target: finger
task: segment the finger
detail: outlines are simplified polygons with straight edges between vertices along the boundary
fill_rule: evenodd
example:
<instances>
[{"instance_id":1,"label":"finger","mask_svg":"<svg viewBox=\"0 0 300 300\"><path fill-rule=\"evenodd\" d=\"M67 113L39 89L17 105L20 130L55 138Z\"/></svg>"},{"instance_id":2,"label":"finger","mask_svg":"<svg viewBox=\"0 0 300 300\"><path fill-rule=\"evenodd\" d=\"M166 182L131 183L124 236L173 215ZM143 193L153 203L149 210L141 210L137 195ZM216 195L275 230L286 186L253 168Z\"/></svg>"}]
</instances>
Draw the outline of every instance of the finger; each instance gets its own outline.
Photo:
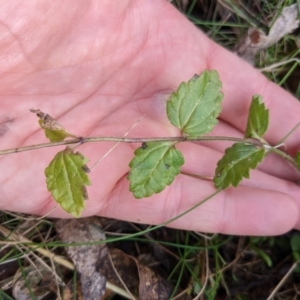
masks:
<instances>
[{"instance_id":1,"label":"finger","mask_svg":"<svg viewBox=\"0 0 300 300\"><path fill-rule=\"evenodd\" d=\"M298 185L287 179L296 179L294 169L286 164L281 165L280 160L273 157L267 157L265 162L256 170L250 170L250 179L243 179L238 188L239 190L242 186L259 190L272 191L276 191L287 195L294 199L298 211L300 211L300 200L299 195L300 189ZM218 151L199 145L190 145L185 143L178 146L183 151L185 159L185 163L182 169L184 172L192 174L198 174L204 176L213 177L215 174L215 170L217 162L223 154ZM285 178L283 179L278 178L277 174L280 170L284 172L280 177ZM300 220L299 218L295 226L296 228L300 228ZM273 171L268 173L263 172L265 169ZM249 207L253 204L249 202ZM276 161L275 165L271 164ZM286 168L290 167L290 171ZM186 188L190 188L187 185ZM276 173L275 175L271 173Z\"/></svg>"},{"instance_id":2,"label":"finger","mask_svg":"<svg viewBox=\"0 0 300 300\"><path fill-rule=\"evenodd\" d=\"M169 227L207 232L216 232L228 234L249 235L274 235L281 234L293 228L300 229L300 223L298 219L299 204L286 194L270 190L242 186L238 188L229 188L182 217L169 224ZM196 179L181 175L175 180L174 185L157 195L140 200L134 199L128 190L128 181L120 181L108 199L87 199L87 208L83 213L82 217L97 214L103 216L134 222L152 224L161 224L177 216L203 200L215 191L211 183L201 182ZM64 218L70 216L58 207L50 215ZM52 202L37 214L44 215L52 211L54 206Z\"/></svg>"},{"instance_id":3,"label":"finger","mask_svg":"<svg viewBox=\"0 0 300 300\"><path fill-rule=\"evenodd\" d=\"M271 176L258 171L251 171L251 180L243 180L243 187L228 189L207 202L211 203L203 205L190 214L177 221L173 222L170 226L187 229L199 230L209 232L218 232L240 234L279 234L289 229L297 223L298 209L293 198L297 199L299 188L286 181ZM123 175L117 184L113 184L118 174L114 174L123 164L125 150L121 147L116 151L113 162L103 161L92 173L93 186L89 190L90 199L86 203L87 207L82 216L87 216L97 213L105 216L124 219L130 221L154 224L162 223L190 208L215 191L212 182L203 181L186 176L179 176L172 185L160 194L141 200L136 200L128 190L129 184L128 180ZM186 162L183 168L184 171L198 174L213 175L215 162L218 158L215 151L200 145L181 144L180 148L185 154ZM52 201L38 213L45 214L53 209L54 204ZM63 217L69 216L59 208L54 211L52 215ZM266 227L264 222L270 225L270 229ZM235 217L236 212L241 212L242 218L239 213ZM201 222L196 222L197 216ZM126 155L131 155L127 150ZM277 225L273 226L273 220Z\"/></svg>"},{"instance_id":4,"label":"finger","mask_svg":"<svg viewBox=\"0 0 300 300\"><path fill-rule=\"evenodd\" d=\"M242 187L238 189L232 188L224 191L189 213L169 224L168 226L177 228L207 232L217 232L229 234L250 235L272 235L284 233L294 227L297 221L298 215L298 209L293 199L287 195L277 192ZM126 182L120 181L112 195L107 200L98 214L129 221L151 224L160 224L182 213L214 192L215 190L211 183L203 182L199 182L199 180L180 175L176 180L174 185L158 195L155 195L150 198L139 200L134 200L128 191Z\"/></svg>"},{"instance_id":5,"label":"finger","mask_svg":"<svg viewBox=\"0 0 300 300\"><path fill-rule=\"evenodd\" d=\"M223 198L214 206L215 213L209 221L211 227L196 227L195 230L201 230L205 231L241 234L279 234L278 227L274 227L269 223L271 227L269 232L265 231L267 228L258 229L260 225L257 222L258 227L253 227L250 217L245 219L244 217L238 218L232 223L227 220L224 225L220 225L223 219L222 212L223 207L231 207L225 214L229 214L228 211L245 210L251 215L257 212L257 216L262 221L270 216L265 216L266 210L272 215L281 215L282 219L276 219L282 224L281 230L285 230L292 222L295 227L298 211L298 207L294 200L298 198L299 191L299 187L292 183L269 175L258 170L256 171L251 171L251 180L244 179L242 183L243 187L236 189L234 188L224 191ZM191 178L191 180L179 176L172 185L159 195L155 195L148 199L135 200L128 191L128 181L125 179L121 179L114 189L109 198L103 202L98 202L98 211L102 214L107 214L116 213L120 209L122 215L126 216L126 220L136 221L136 215L142 223L158 224L167 220L185 210L189 208L194 204L203 200L206 196L216 191L212 188L212 183ZM213 175L215 163L218 158L214 150L198 145L189 145L185 143L179 146L183 152L186 159L186 164L182 167L183 171L210 176ZM185 229L192 228L190 223L183 219L182 223L175 222L172 226ZM144 209L148 204L149 213L139 211ZM285 218L289 218L292 217L291 223L285 223ZM234 231L235 227L239 228L241 224L243 231ZM293 202L292 209L285 201ZM283 205L287 211L281 211ZM164 211L167 219L163 219ZM152 204L154 211L149 209ZM229 201L229 204L221 202ZM199 223L195 223L195 226L199 226ZM289 210L294 211L290 214ZM121 217L117 214L116 218ZM243 221L246 223L238 224ZM95 211L95 205L92 210ZM217 201L212 199L209 201Z\"/></svg>"}]
</instances>

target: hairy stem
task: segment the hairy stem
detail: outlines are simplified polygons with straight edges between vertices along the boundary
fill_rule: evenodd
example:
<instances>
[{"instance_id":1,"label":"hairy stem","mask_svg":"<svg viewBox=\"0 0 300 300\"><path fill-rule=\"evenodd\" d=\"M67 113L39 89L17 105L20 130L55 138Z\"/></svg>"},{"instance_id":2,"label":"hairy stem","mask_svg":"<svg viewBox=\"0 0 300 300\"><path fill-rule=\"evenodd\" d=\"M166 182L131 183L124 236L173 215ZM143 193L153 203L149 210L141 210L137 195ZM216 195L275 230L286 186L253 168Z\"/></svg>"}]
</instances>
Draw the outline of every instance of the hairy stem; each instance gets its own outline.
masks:
<instances>
[{"instance_id":1,"label":"hairy stem","mask_svg":"<svg viewBox=\"0 0 300 300\"><path fill-rule=\"evenodd\" d=\"M143 138L136 138L114 137L81 137L67 140L59 142L55 142L38 144L15 148L0 150L0 155L3 155L16 153L38 149L67 145L79 144L95 142L115 142L132 143L155 142L165 141L176 142L182 142L189 141L193 142L210 141L231 141L236 142L247 143L255 145L261 147L262 147L266 144L254 139L248 139L232 137L220 136L212 136L190 137L185 137L181 136L179 137L165 137Z\"/></svg>"},{"instance_id":2,"label":"hairy stem","mask_svg":"<svg viewBox=\"0 0 300 300\"><path fill-rule=\"evenodd\" d=\"M223 136L211 136L189 137L180 136L178 137L165 137L143 138L137 138L115 137L103 137L80 137L59 142L53 142L38 144L15 148L0 150L0 155L3 155L16 153L51 147L79 144L99 142L108 142L131 143L135 143L158 142L162 141L179 142L185 142L187 141L192 142L215 141L228 141L244 143L251 144L260 147L264 148L274 153L287 161L291 164L298 169L297 165L293 157L284 152L261 141L254 139L249 139L233 137Z\"/></svg>"},{"instance_id":3,"label":"hairy stem","mask_svg":"<svg viewBox=\"0 0 300 300\"><path fill-rule=\"evenodd\" d=\"M299 127L300 123L299 121L294 127L295 128L291 128L293 129L289 131L278 143L279 144L284 142L295 130Z\"/></svg>"},{"instance_id":4,"label":"hairy stem","mask_svg":"<svg viewBox=\"0 0 300 300\"><path fill-rule=\"evenodd\" d=\"M294 166L299 173L299 169L296 163L295 159L286 153L274 147L273 147L269 149L269 151L279 156L291 164L292 164L293 168Z\"/></svg>"}]
</instances>

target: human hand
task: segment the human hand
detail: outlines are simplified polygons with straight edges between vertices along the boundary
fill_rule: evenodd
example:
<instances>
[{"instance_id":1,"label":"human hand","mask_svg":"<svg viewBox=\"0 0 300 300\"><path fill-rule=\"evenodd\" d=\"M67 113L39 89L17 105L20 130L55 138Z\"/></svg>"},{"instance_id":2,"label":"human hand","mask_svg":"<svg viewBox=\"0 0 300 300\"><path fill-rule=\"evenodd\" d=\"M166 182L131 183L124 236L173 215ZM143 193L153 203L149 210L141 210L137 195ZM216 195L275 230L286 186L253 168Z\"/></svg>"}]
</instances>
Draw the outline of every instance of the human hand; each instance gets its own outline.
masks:
<instances>
[{"instance_id":1,"label":"human hand","mask_svg":"<svg viewBox=\"0 0 300 300\"><path fill-rule=\"evenodd\" d=\"M32 1L24 6L16 0L4 4L0 13L1 60L0 77L0 129L1 149L47 142L30 108L40 109L55 118L69 131L80 136L123 136L141 116L146 115L129 134L130 137L152 137L175 136L180 133L166 120L165 105L167 97L181 82L206 69L215 69L219 72L225 97L219 124L212 134L242 137L245 129L248 109L253 94L261 94L270 112L270 126L265 138L274 145L299 121L300 105L293 97L274 84L269 82L256 70L210 40L190 23L165 0L146 1L101 1L101 5L94 1L66 1L55 4L48 1ZM299 210L299 187L292 182L298 177L292 168L278 158L268 157L257 171L251 171L251 180L244 180L239 188L229 188L185 216L173 222L168 226L191 230L250 235L269 235L282 233L294 227L300 229ZM188 209L215 191L213 183L180 174L171 186L159 194L146 199L136 200L128 190L129 183L126 178L134 149L140 145L120 144L89 173L93 184L88 190L89 196L83 216L98 215L142 223L157 224L164 222ZM44 170L59 149L49 148L4 156L0 158L1 209L41 215L49 213L56 205L46 188ZM219 142L209 142L200 144L184 143L178 146L184 153L186 161L182 171L189 173L213 176L216 163L229 143ZM115 144L111 143L83 144L79 150L91 160L91 166ZM295 153L300 133L298 129L286 142L286 149L291 153ZM58 207L49 214L54 217L69 217Z\"/></svg>"}]
</instances>

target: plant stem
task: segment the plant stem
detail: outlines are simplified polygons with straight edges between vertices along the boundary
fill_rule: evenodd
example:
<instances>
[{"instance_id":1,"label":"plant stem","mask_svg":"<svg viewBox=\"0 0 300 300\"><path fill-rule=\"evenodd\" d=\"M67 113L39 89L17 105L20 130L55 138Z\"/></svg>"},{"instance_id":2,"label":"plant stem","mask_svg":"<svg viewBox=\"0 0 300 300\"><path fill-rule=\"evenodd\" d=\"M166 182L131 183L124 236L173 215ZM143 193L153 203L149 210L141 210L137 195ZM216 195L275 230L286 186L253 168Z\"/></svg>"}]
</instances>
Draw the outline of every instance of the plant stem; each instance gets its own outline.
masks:
<instances>
[{"instance_id":1,"label":"plant stem","mask_svg":"<svg viewBox=\"0 0 300 300\"><path fill-rule=\"evenodd\" d=\"M300 123L299 121L294 127L294 128L287 133L278 143L279 144L284 142L295 130L299 127Z\"/></svg>"},{"instance_id":2,"label":"plant stem","mask_svg":"<svg viewBox=\"0 0 300 300\"><path fill-rule=\"evenodd\" d=\"M298 172L299 172L299 169L296 163L295 159L286 153L274 147L273 147L269 149L269 151L279 156L290 163L291 164L295 167Z\"/></svg>"},{"instance_id":3,"label":"plant stem","mask_svg":"<svg viewBox=\"0 0 300 300\"><path fill-rule=\"evenodd\" d=\"M0 150L0 156L3 155L16 153L38 149L60 146L69 145L89 143L100 142L134 143L159 142L167 141L174 142L183 142L190 141L188 142L222 141L227 141L243 143L251 144L260 147L267 149L269 151L274 153L289 162L298 169L297 165L293 157L282 151L263 142L256 139L242 138L223 136L211 136L189 137L180 136L178 137L165 137L143 138L112 137L100 137L80 137L72 139L62 141L58 142L53 142L38 144L15 148Z\"/></svg>"},{"instance_id":4,"label":"plant stem","mask_svg":"<svg viewBox=\"0 0 300 300\"><path fill-rule=\"evenodd\" d=\"M248 139L232 137L220 136L212 136L190 137L185 137L181 136L179 137L165 137L143 138L136 138L114 137L81 137L67 140L59 142L54 142L38 144L21 147L2 150L0 150L0 155L3 155L16 153L38 149L67 145L88 143L95 142L115 142L132 143L155 142L165 141L176 142L182 142L189 141L193 142L210 141L229 141L245 143L251 144L262 147L266 144L254 139Z\"/></svg>"}]
</instances>

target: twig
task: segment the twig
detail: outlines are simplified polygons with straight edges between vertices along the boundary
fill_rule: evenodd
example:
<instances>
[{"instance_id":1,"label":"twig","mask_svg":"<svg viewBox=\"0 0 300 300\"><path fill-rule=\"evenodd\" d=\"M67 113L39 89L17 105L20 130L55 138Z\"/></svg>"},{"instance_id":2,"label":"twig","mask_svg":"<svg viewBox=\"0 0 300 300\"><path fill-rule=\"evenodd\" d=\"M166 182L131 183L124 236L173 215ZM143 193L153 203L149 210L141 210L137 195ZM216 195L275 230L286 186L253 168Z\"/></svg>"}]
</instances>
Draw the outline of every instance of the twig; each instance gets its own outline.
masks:
<instances>
[{"instance_id":1,"label":"twig","mask_svg":"<svg viewBox=\"0 0 300 300\"><path fill-rule=\"evenodd\" d=\"M45 148L76 144L80 143L79 144L95 142L111 142L136 143L159 142L181 142L188 141L192 142L211 141L229 141L245 143L251 144L262 147L266 144L257 140L232 137L220 136L212 136L190 137L186 137L180 136L178 137L165 137L143 138L137 138L115 137L81 137L67 140L59 142L53 142L31 145L22 147L0 150L0 155L4 155L28 151Z\"/></svg>"}]
</instances>

